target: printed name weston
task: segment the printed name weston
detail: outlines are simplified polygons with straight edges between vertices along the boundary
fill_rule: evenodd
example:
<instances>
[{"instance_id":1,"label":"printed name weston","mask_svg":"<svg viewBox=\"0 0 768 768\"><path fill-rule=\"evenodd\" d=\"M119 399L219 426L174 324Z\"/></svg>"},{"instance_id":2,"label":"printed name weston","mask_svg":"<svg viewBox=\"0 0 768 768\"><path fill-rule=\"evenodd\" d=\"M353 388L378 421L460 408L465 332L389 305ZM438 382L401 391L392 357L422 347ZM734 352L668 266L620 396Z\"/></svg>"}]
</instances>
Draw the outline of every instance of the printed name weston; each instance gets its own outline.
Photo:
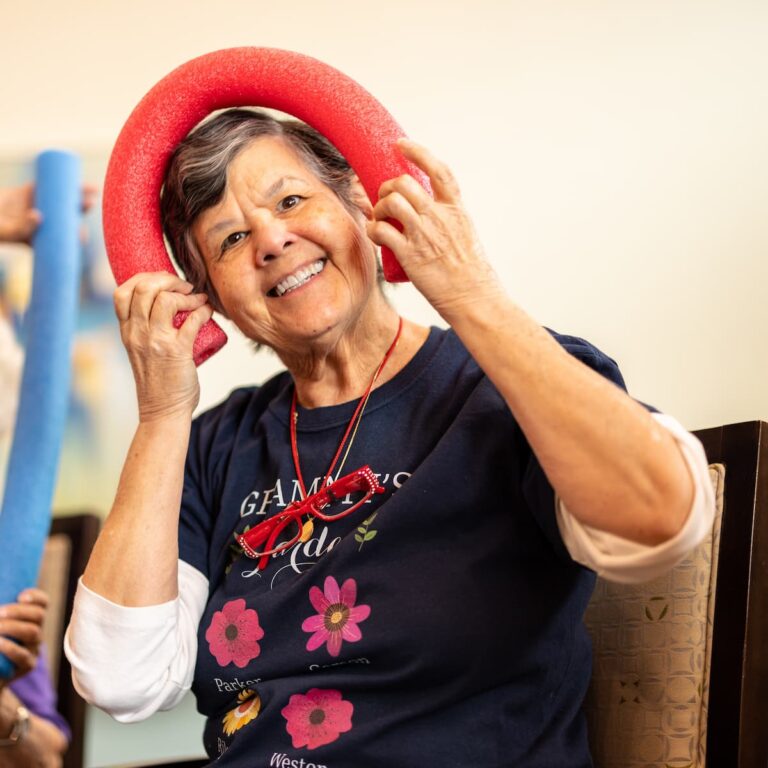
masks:
<instances>
[{"instance_id":1,"label":"printed name weston","mask_svg":"<svg viewBox=\"0 0 768 768\"><path fill-rule=\"evenodd\" d=\"M320 764L312 762L308 762L303 758L291 758L283 753L274 753L270 761L269 765L278 768L329 768L324 764Z\"/></svg>"}]
</instances>

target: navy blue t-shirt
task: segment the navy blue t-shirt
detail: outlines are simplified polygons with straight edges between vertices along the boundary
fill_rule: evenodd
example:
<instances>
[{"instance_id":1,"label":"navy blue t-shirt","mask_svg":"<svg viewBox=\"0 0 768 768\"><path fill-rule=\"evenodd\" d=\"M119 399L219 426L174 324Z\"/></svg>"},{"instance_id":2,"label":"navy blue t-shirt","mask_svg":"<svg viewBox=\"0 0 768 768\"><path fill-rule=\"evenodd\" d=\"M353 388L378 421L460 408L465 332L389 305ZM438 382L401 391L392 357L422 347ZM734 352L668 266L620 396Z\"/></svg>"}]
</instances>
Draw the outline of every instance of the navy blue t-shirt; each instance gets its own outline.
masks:
<instances>
[{"instance_id":1,"label":"navy blue t-shirt","mask_svg":"<svg viewBox=\"0 0 768 768\"><path fill-rule=\"evenodd\" d=\"M591 765L581 706L590 677L590 644L581 620L593 587L594 574L571 560L558 532L553 491L507 405L452 331L432 329L424 346L400 373L372 393L342 473L369 464L386 490L352 514L327 524L317 520L310 538L273 557L263 572L238 547L233 537L278 512L300 496L289 441L289 413L293 384L285 372L262 386L237 390L194 422L186 470L180 529L180 557L209 578L209 601L199 626L199 648L193 687L199 709L207 718L203 744L216 765L237 768L361 768L459 767L584 768ZM299 411L297 432L303 477L316 491L355 408L353 403ZM572 355L623 387L616 363L580 338L555 336Z\"/></svg>"}]
</instances>

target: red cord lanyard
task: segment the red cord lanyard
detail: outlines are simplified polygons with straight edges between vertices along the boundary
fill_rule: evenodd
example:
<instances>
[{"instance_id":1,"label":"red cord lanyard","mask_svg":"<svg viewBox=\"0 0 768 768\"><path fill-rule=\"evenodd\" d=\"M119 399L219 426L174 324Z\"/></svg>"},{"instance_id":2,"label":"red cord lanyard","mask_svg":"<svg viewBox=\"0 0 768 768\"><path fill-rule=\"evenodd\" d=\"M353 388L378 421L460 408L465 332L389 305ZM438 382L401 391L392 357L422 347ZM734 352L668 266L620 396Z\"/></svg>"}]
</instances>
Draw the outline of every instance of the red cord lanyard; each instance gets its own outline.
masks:
<instances>
[{"instance_id":1,"label":"red cord lanyard","mask_svg":"<svg viewBox=\"0 0 768 768\"><path fill-rule=\"evenodd\" d=\"M321 488L326 487L346 442L350 435L354 431L345 455L344 460L350 449L363 414L364 409L377 379L390 358L399 340L403 326L403 320L400 316L397 332L394 339L376 370L365 392L358 403L322 482ZM307 497L307 493L300 467L297 439L297 423L298 417L296 388L294 387L289 419L290 423L290 438L293 458L296 474L303 499ZM338 472L340 472L344 462L343 460Z\"/></svg>"}]
</instances>

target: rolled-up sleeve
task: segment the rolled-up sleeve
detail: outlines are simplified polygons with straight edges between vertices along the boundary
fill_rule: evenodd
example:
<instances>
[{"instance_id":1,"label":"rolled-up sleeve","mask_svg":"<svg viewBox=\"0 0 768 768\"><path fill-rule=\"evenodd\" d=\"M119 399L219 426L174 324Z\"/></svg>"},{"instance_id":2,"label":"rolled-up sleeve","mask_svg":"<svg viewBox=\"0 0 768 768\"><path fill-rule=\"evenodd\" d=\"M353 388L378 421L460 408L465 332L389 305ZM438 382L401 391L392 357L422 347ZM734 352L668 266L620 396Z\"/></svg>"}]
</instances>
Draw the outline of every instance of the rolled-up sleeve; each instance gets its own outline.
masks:
<instances>
[{"instance_id":1,"label":"rolled-up sleeve","mask_svg":"<svg viewBox=\"0 0 768 768\"><path fill-rule=\"evenodd\" d=\"M89 703L104 710L121 722L133 722L145 719L157 711L173 708L191 687L197 651L197 629L207 600L208 582L204 575L180 559L179 564L179 598L158 605L139 607L128 607L116 604L93 592L80 581L76 595L72 617L65 636L64 649L71 665L74 685L79 694Z\"/></svg>"},{"instance_id":2,"label":"rolled-up sleeve","mask_svg":"<svg viewBox=\"0 0 768 768\"><path fill-rule=\"evenodd\" d=\"M604 579L624 583L637 583L653 579L676 565L705 537L712 528L715 504L713 487L709 477L707 460L701 443L671 416L654 412L653 417L672 434L684 457L694 484L694 496L692 506L684 524L675 536L655 546L644 545L585 525L576 519L558 498L556 506L557 524L566 547L574 560L591 569Z\"/></svg>"}]
</instances>

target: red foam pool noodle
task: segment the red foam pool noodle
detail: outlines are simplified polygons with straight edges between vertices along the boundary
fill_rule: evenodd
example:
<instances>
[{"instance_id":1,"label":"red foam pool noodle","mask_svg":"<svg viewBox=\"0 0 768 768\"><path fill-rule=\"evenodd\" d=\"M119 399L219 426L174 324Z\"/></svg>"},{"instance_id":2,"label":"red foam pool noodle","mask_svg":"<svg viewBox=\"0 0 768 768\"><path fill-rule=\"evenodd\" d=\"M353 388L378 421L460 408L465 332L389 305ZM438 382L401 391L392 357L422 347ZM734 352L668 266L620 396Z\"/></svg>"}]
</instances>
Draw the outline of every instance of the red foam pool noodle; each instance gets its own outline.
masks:
<instances>
[{"instance_id":1,"label":"red foam pool noodle","mask_svg":"<svg viewBox=\"0 0 768 768\"><path fill-rule=\"evenodd\" d=\"M159 196L164 174L172 151L197 123L217 109L242 106L274 108L305 121L329 139L350 162L373 204L378 200L378 189L385 180L409 172L429 190L429 182L421 171L403 158L394 143L404 132L384 107L361 86L341 72L311 57L279 49L244 47L211 52L183 64L158 82L133 110L118 137L108 165L103 194L103 220L106 250L118 285L139 271L175 271L164 245L159 210ZM210 321L201 329L194 347L195 363L200 363L222 347L227 338L216 322ZM408 280L391 252L381 249L385 276L388 281Z\"/></svg>"}]
</instances>

